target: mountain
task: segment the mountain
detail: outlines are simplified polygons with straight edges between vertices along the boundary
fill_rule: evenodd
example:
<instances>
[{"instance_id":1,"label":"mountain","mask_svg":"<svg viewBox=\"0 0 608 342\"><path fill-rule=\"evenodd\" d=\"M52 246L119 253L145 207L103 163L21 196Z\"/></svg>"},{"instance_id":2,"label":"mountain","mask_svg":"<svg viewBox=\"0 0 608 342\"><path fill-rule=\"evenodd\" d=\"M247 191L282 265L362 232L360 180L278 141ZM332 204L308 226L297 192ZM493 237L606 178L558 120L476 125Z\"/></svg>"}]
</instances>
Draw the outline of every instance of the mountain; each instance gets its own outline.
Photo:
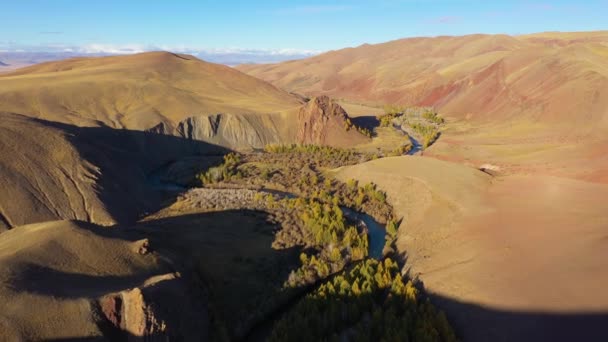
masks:
<instances>
[{"instance_id":1,"label":"mountain","mask_svg":"<svg viewBox=\"0 0 608 342\"><path fill-rule=\"evenodd\" d=\"M265 82L244 74L230 67L205 62L191 56L160 52L152 52L134 55L88 58L78 58L39 64L0 75L0 110L78 126L104 126L137 130L161 130L165 133L179 135L178 130L189 122L201 121L196 117L223 114L212 120L227 121L234 131L249 131L249 127L269 127L269 131L258 130L257 146L287 138L284 121L290 110L296 110L303 104L300 99ZM243 147L240 139L245 137L238 136L223 142L232 147Z\"/></svg>"},{"instance_id":2,"label":"mountain","mask_svg":"<svg viewBox=\"0 0 608 342\"><path fill-rule=\"evenodd\" d=\"M5 63L1 61L0 62L0 67L3 67L8 66L10 65Z\"/></svg>"},{"instance_id":3,"label":"mountain","mask_svg":"<svg viewBox=\"0 0 608 342\"><path fill-rule=\"evenodd\" d=\"M470 119L480 122L497 122L516 118L533 122L562 125L583 135L608 128L608 31L572 33L546 33L520 36L490 35L445 36L429 38L410 38L372 45L366 44L358 47L333 51L307 59L268 65L241 65L238 69L265 80L288 91L311 95L322 94L355 102L375 105L392 104L435 106L446 116Z\"/></svg>"}]
</instances>

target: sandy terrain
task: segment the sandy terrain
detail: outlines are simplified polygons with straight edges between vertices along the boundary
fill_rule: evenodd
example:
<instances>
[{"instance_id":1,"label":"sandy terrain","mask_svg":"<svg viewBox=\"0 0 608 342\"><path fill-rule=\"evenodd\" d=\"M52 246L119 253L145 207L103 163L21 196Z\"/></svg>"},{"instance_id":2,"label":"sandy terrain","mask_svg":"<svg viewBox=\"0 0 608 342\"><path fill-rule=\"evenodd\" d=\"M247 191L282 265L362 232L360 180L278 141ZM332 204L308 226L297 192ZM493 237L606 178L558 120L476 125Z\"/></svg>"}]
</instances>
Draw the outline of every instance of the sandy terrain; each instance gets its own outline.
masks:
<instances>
[{"instance_id":1,"label":"sandy terrain","mask_svg":"<svg viewBox=\"0 0 608 342\"><path fill-rule=\"evenodd\" d=\"M412 275L419 275L428 290L438 296L465 340L481 341L492 340L510 340L566 339L576 336L607 336L598 331L598 318L607 321L608 297L602 286L608 282L608 218L605 212L605 201L608 197L608 186L571 179L536 175L513 175L494 178L470 167L423 157L398 157L378 160L339 170L338 175L341 179L356 178L365 182L373 181L388 192L388 197L403 218L397 244L400 252L407 253L407 267ZM577 320L581 315L598 315L587 319Z\"/></svg>"}]
</instances>

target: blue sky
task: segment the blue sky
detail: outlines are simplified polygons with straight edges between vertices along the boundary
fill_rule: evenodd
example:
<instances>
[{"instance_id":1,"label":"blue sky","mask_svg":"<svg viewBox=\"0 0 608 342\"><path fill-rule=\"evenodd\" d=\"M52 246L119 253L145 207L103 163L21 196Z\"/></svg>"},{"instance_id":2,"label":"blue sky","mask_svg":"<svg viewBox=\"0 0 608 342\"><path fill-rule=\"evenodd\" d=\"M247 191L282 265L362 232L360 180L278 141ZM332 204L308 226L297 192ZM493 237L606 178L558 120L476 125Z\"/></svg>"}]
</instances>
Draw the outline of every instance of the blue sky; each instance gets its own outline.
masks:
<instances>
[{"instance_id":1,"label":"blue sky","mask_svg":"<svg viewBox=\"0 0 608 342\"><path fill-rule=\"evenodd\" d=\"M154 49L205 51L212 53L229 53L247 51L258 51L262 53L306 54L368 43L376 43L405 37L483 33L499 33L518 34L545 31L579 31L608 29L608 0L552 1L467 1L451 0L435 1L413 0L339 1L140 1L37 0L12 0L0 4L0 50L74 50L84 52L131 52Z\"/></svg>"}]
</instances>

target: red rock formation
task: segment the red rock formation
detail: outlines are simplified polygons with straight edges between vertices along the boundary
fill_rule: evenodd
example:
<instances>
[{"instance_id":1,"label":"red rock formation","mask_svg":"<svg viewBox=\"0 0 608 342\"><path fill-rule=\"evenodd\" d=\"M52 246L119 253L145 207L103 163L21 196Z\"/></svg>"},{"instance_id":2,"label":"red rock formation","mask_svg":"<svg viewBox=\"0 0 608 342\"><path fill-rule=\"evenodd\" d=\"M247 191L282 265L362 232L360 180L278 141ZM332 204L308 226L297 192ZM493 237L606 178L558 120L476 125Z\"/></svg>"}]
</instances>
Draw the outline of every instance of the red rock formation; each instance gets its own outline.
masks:
<instances>
[{"instance_id":1,"label":"red rock formation","mask_svg":"<svg viewBox=\"0 0 608 342\"><path fill-rule=\"evenodd\" d=\"M329 145L339 147L347 147L366 142L368 138L357 130L351 123L347 113L342 107L326 96L322 96L311 99L305 106L301 108L298 114L298 129L296 138L298 143L310 144Z\"/></svg>"}]
</instances>

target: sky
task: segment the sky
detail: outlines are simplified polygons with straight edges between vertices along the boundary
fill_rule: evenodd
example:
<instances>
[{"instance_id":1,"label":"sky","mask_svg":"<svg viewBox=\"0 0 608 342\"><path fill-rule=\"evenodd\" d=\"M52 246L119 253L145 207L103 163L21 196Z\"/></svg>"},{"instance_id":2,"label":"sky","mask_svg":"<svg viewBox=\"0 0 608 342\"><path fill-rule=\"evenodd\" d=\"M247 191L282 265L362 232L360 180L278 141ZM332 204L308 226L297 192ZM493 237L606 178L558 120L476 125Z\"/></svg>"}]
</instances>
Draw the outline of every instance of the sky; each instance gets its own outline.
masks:
<instances>
[{"instance_id":1,"label":"sky","mask_svg":"<svg viewBox=\"0 0 608 342\"><path fill-rule=\"evenodd\" d=\"M472 1L451 0L429 1L420 0L334 1L207 1L163 1L109 0L99 1L77 0L7 0L0 4L0 51L32 51L88 53L129 53L153 50L196 53L206 56L250 56L261 59L283 59L306 56L330 50L409 37L482 33L520 34L547 31L587 31L608 29L608 0Z\"/></svg>"}]
</instances>

